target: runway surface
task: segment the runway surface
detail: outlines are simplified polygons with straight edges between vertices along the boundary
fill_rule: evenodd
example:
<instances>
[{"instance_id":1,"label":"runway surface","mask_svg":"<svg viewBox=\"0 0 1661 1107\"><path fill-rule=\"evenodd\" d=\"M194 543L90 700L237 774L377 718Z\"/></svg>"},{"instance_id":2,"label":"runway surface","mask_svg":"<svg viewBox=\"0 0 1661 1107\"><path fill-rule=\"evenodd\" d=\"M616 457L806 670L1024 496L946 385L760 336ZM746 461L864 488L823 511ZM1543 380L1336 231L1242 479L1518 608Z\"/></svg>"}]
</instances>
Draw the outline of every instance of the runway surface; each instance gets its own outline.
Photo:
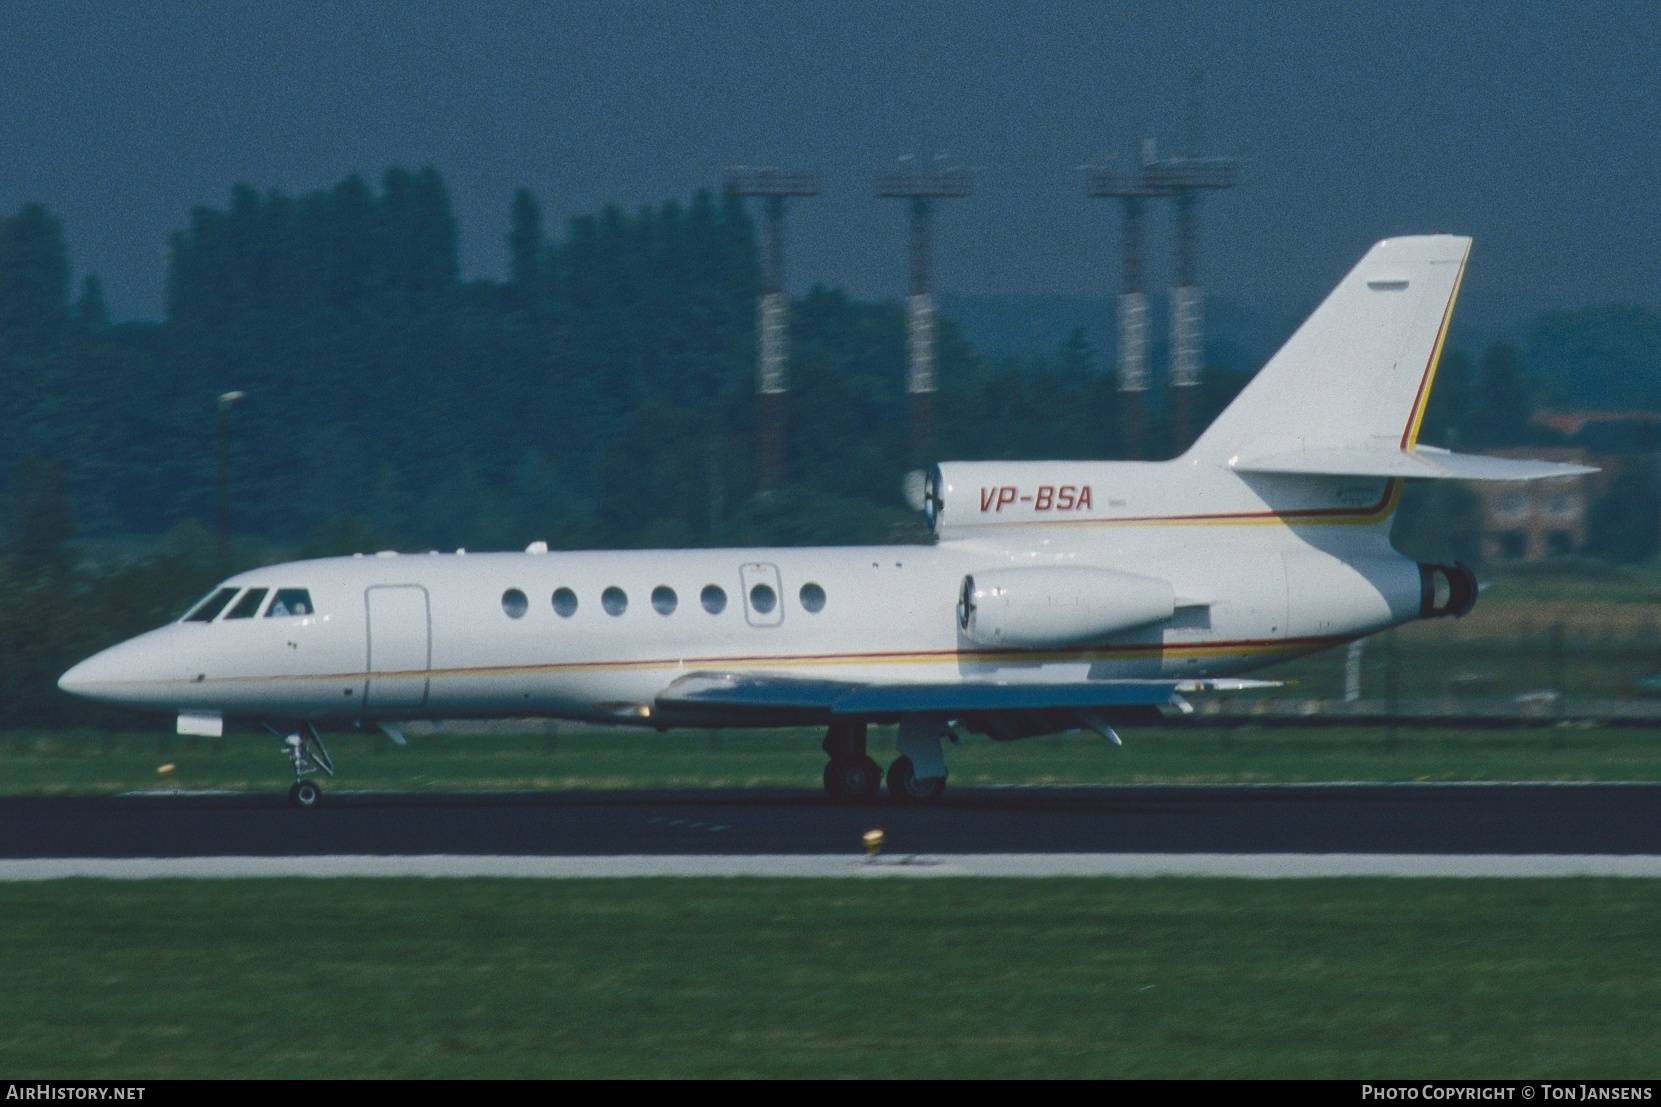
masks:
<instances>
[{"instance_id":1,"label":"runway surface","mask_svg":"<svg viewBox=\"0 0 1661 1107\"><path fill-rule=\"evenodd\" d=\"M812 792L752 790L439 795L330 793L311 811L292 810L280 795L0 798L0 859L372 857L858 856L865 831L883 829L887 856L1151 854L1166 855L1661 855L1661 785L1628 785L1369 785L960 789L935 807L839 806Z\"/></svg>"},{"instance_id":2,"label":"runway surface","mask_svg":"<svg viewBox=\"0 0 1661 1107\"><path fill-rule=\"evenodd\" d=\"M1554 855L1102 853L843 855L723 855L689 854L578 856L474 855L241 857L0 859L0 884L79 877L122 880L181 879L396 877L444 878L493 877L545 879L720 877L893 879L900 878L1209 877L1239 879L1300 879L1341 877L1542 878L1584 877L1661 878L1661 855Z\"/></svg>"}]
</instances>

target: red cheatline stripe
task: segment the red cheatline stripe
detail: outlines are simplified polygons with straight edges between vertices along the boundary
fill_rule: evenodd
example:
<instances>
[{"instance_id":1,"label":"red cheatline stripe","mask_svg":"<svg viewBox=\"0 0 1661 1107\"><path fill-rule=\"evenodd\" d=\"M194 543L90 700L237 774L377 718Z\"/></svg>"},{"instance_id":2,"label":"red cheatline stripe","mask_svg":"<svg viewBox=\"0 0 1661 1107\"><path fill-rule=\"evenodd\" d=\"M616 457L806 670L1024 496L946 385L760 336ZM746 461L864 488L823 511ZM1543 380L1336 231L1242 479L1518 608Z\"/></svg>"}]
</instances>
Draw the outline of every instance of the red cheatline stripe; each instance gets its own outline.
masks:
<instances>
[{"instance_id":1,"label":"red cheatline stripe","mask_svg":"<svg viewBox=\"0 0 1661 1107\"><path fill-rule=\"evenodd\" d=\"M1214 643L1128 644L1056 650L952 650L790 655L751 655L720 657L574 662L418 670L281 676L212 678L202 681L167 680L107 682L101 686L139 686L278 683L426 677L480 677L601 670L662 669L693 671L729 665L829 665L912 661L1051 662L1109 660L1116 655L1206 653L1237 651L1249 653L1314 649L1346 642L1355 636L1310 636L1279 639L1247 640Z\"/></svg>"}]
</instances>

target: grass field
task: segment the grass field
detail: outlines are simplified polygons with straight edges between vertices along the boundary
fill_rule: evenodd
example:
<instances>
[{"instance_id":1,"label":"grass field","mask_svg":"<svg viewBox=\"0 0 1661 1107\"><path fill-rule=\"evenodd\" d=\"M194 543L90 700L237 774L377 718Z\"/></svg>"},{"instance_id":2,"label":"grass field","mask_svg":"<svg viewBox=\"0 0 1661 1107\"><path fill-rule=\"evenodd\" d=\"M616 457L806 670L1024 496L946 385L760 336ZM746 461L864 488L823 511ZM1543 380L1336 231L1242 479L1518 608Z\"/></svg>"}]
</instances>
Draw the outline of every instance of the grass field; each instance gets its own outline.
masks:
<instances>
[{"instance_id":1,"label":"grass field","mask_svg":"<svg viewBox=\"0 0 1661 1107\"><path fill-rule=\"evenodd\" d=\"M747 881L275 880L271 881L58 882L0 887L0 957L7 1001L0 1005L0 1068L17 1077L398 1076L1027 1076L1582 1077L1653 1076L1661 1024L1661 965L1653 939L1661 886L1645 881Z\"/></svg>"},{"instance_id":2,"label":"grass field","mask_svg":"<svg viewBox=\"0 0 1661 1107\"><path fill-rule=\"evenodd\" d=\"M1076 734L1004 744L974 738L946 751L954 785L1042 785L1049 784L1507 780L1661 780L1661 735L1654 731L1555 727L1536 730L1486 731L1353 729L1287 730L1244 728L1127 729L1122 749L1092 735ZM513 790L705 787L817 787L825 761L817 731L742 732L566 730L516 735L442 733L411 738L411 746L399 749L379 735L347 735L329 739L339 776L325 787L382 790ZM0 736L0 794L114 793L159 788L285 791L292 778L275 738L248 733L215 740L157 734L21 732ZM884 763L893 756L893 728L873 728L872 753Z\"/></svg>"}]
</instances>

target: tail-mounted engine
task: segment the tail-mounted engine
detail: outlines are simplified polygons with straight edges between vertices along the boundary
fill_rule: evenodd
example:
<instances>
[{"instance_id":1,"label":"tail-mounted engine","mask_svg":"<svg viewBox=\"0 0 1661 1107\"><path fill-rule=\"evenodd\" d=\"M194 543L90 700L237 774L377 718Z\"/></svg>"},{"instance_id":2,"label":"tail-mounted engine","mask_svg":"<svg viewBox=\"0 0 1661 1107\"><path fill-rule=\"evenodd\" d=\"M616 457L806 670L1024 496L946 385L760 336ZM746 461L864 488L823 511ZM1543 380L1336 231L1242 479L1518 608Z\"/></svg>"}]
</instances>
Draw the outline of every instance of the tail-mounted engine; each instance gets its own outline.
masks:
<instances>
[{"instance_id":1,"label":"tail-mounted engine","mask_svg":"<svg viewBox=\"0 0 1661 1107\"><path fill-rule=\"evenodd\" d=\"M1419 563L1421 601L1419 618L1433 618L1446 616L1461 617L1472 611L1478 597L1479 587L1474 572L1460 561L1450 565Z\"/></svg>"},{"instance_id":2,"label":"tail-mounted engine","mask_svg":"<svg viewBox=\"0 0 1661 1107\"><path fill-rule=\"evenodd\" d=\"M1167 581L1123 572L1071 566L1050 566L991 570L964 577L960 594L957 620L964 635L976 644L995 647L1053 648L1100 640L1117 633L1172 618L1175 608L1174 587Z\"/></svg>"}]
</instances>

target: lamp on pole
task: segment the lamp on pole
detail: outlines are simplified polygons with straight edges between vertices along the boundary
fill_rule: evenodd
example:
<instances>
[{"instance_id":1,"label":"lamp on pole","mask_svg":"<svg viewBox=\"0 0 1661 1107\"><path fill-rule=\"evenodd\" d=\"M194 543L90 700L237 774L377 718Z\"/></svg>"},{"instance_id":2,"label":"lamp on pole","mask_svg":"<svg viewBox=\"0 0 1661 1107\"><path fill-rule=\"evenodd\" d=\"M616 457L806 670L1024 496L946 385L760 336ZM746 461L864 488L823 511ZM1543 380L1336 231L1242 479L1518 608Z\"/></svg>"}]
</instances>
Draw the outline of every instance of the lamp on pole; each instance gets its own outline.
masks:
<instances>
[{"instance_id":1,"label":"lamp on pole","mask_svg":"<svg viewBox=\"0 0 1661 1107\"><path fill-rule=\"evenodd\" d=\"M232 409L245 398L245 392L235 389L220 395L218 399L217 444L217 523L218 555L222 570L227 565L230 516L230 414Z\"/></svg>"}]
</instances>

